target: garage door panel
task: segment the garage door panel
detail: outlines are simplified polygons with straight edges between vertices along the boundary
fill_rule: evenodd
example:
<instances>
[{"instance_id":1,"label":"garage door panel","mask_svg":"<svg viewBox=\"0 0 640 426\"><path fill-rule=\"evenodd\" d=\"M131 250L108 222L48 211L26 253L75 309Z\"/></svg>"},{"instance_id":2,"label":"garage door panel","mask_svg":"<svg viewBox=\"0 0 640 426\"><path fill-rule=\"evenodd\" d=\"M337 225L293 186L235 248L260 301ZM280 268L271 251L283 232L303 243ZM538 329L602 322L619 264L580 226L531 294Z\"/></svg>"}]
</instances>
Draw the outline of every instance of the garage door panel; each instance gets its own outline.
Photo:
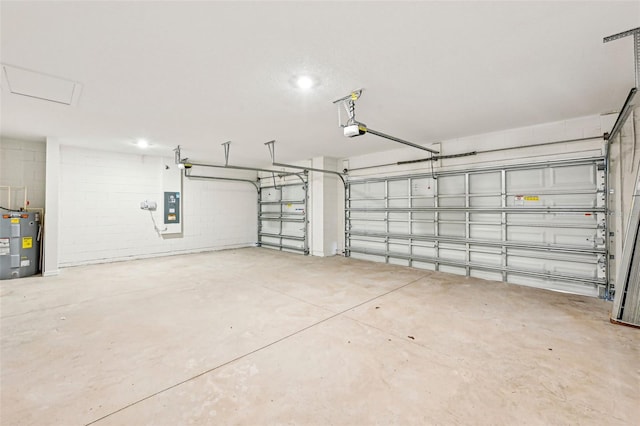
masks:
<instances>
[{"instance_id":1,"label":"garage door panel","mask_svg":"<svg viewBox=\"0 0 640 426\"><path fill-rule=\"evenodd\" d=\"M413 233L419 236L422 235L435 235L435 228L434 223L413 222L412 229L413 229Z\"/></svg>"},{"instance_id":2,"label":"garage door panel","mask_svg":"<svg viewBox=\"0 0 640 426\"><path fill-rule=\"evenodd\" d=\"M435 258L437 253L436 252L436 248L432 245L414 245L413 248L413 255L417 257L420 257Z\"/></svg>"},{"instance_id":3,"label":"garage door panel","mask_svg":"<svg viewBox=\"0 0 640 426\"><path fill-rule=\"evenodd\" d=\"M507 192L523 192L536 190L540 190L545 187L545 169L532 169L528 170L512 170L506 172L506 186Z\"/></svg>"},{"instance_id":4,"label":"garage door panel","mask_svg":"<svg viewBox=\"0 0 640 426\"><path fill-rule=\"evenodd\" d=\"M422 207L426 207L433 208L435 204L435 200L432 198L413 198L411 201L411 207L415 207L418 208Z\"/></svg>"},{"instance_id":5,"label":"garage door panel","mask_svg":"<svg viewBox=\"0 0 640 426\"><path fill-rule=\"evenodd\" d=\"M502 254L495 254L480 252L476 252L470 251L470 262L482 265L486 265L490 266L501 267L502 261Z\"/></svg>"},{"instance_id":6,"label":"garage door panel","mask_svg":"<svg viewBox=\"0 0 640 426\"><path fill-rule=\"evenodd\" d=\"M479 269L472 269L470 272L470 276L472 277L496 281L502 281L502 273L498 272L487 271Z\"/></svg>"},{"instance_id":7,"label":"garage door panel","mask_svg":"<svg viewBox=\"0 0 640 426\"><path fill-rule=\"evenodd\" d=\"M409 245L401 243L396 243L390 242L389 245L389 251L392 252L406 255L410 253L410 249Z\"/></svg>"},{"instance_id":8,"label":"garage door panel","mask_svg":"<svg viewBox=\"0 0 640 426\"><path fill-rule=\"evenodd\" d=\"M274 189L271 189L267 190L262 190L261 196L261 200L264 201L270 202L279 201L280 199L280 191Z\"/></svg>"},{"instance_id":9,"label":"garage door panel","mask_svg":"<svg viewBox=\"0 0 640 426\"><path fill-rule=\"evenodd\" d=\"M534 228L518 227L509 227L507 230L507 241L542 244L545 243L545 234L539 230Z\"/></svg>"},{"instance_id":10,"label":"garage door panel","mask_svg":"<svg viewBox=\"0 0 640 426\"><path fill-rule=\"evenodd\" d=\"M384 242L379 241L381 242L362 240L358 239L353 241L351 247L356 250L358 249L366 251L380 252L384 251Z\"/></svg>"},{"instance_id":11,"label":"garage door panel","mask_svg":"<svg viewBox=\"0 0 640 426\"><path fill-rule=\"evenodd\" d=\"M515 269L545 273L553 273L563 275L580 277L590 279L594 279L598 276L596 263L592 264L584 264L562 260L544 260L532 258L508 255L507 260L508 265Z\"/></svg>"},{"instance_id":12,"label":"garage door panel","mask_svg":"<svg viewBox=\"0 0 640 426\"><path fill-rule=\"evenodd\" d=\"M404 208L411 207L411 200L407 199L389 199L388 202L388 206L392 208Z\"/></svg>"},{"instance_id":13,"label":"garage door panel","mask_svg":"<svg viewBox=\"0 0 640 426\"><path fill-rule=\"evenodd\" d=\"M589 248L597 246L593 242L597 237L594 231L592 231L585 229L567 229L560 228L556 229L546 229L545 232L553 244L565 246L572 246ZM602 244L604 246L604 239Z\"/></svg>"},{"instance_id":14,"label":"garage door panel","mask_svg":"<svg viewBox=\"0 0 640 426\"><path fill-rule=\"evenodd\" d=\"M390 222L389 225L389 233L396 234L409 234L410 232L410 226L409 222Z\"/></svg>"},{"instance_id":15,"label":"garage door panel","mask_svg":"<svg viewBox=\"0 0 640 426\"><path fill-rule=\"evenodd\" d=\"M395 258L391 257L388 262L390 264L402 266L410 266L410 261L406 259Z\"/></svg>"},{"instance_id":16,"label":"garage door panel","mask_svg":"<svg viewBox=\"0 0 640 426\"><path fill-rule=\"evenodd\" d=\"M485 240L498 241L502 239L502 230L501 225L486 225L470 225L470 233L469 237L472 239L480 239Z\"/></svg>"},{"instance_id":17,"label":"garage door panel","mask_svg":"<svg viewBox=\"0 0 640 426\"><path fill-rule=\"evenodd\" d=\"M459 194L464 195L465 191L465 175L458 175L456 176L446 176L437 178L438 188L438 195L452 195Z\"/></svg>"},{"instance_id":18,"label":"garage door panel","mask_svg":"<svg viewBox=\"0 0 640 426\"><path fill-rule=\"evenodd\" d=\"M409 222L410 217L408 212L390 212L389 214L388 212L388 217L389 221L400 221Z\"/></svg>"},{"instance_id":19,"label":"garage door panel","mask_svg":"<svg viewBox=\"0 0 640 426\"><path fill-rule=\"evenodd\" d=\"M597 215L590 213L585 213L581 212L577 213L566 213L541 213L525 214L507 213L507 223L513 225L528 225L532 224L553 226L551 225L566 226L585 226L591 228L595 228L597 224Z\"/></svg>"},{"instance_id":20,"label":"garage door panel","mask_svg":"<svg viewBox=\"0 0 640 426\"><path fill-rule=\"evenodd\" d=\"M442 272L458 275L464 275L466 274L466 270L464 267L460 267L447 265L440 265L439 267L439 271Z\"/></svg>"},{"instance_id":21,"label":"garage door panel","mask_svg":"<svg viewBox=\"0 0 640 426\"><path fill-rule=\"evenodd\" d=\"M371 212L355 211L350 213L351 219L359 221L366 221L364 220L377 221L375 220L381 221L385 220L385 212Z\"/></svg>"},{"instance_id":22,"label":"garage door panel","mask_svg":"<svg viewBox=\"0 0 640 426\"><path fill-rule=\"evenodd\" d=\"M587 229L553 228L547 228L520 226L509 226L507 229L508 240L513 242L545 244L549 245L570 246L574 246L578 248L587 248L594 247L593 240L595 236L594 232Z\"/></svg>"},{"instance_id":23,"label":"garage door panel","mask_svg":"<svg viewBox=\"0 0 640 426\"><path fill-rule=\"evenodd\" d=\"M282 192L282 200L304 200L306 193L302 184L298 185L292 185L282 186L281 190Z\"/></svg>"},{"instance_id":24,"label":"garage door panel","mask_svg":"<svg viewBox=\"0 0 640 426\"><path fill-rule=\"evenodd\" d=\"M465 212L459 212L443 211L439 213L439 220L444 221L463 221L464 223L466 217Z\"/></svg>"},{"instance_id":25,"label":"garage door panel","mask_svg":"<svg viewBox=\"0 0 640 426\"><path fill-rule=\"evenodd\" d=\"M501 213L488 213L482 212L480 213L472 212L468 215L470 215L470 222L482 222L500 224L502 220L502 216Z\"/></svg>"},{"instance_id":26,"label":"garage door panel","mask_svg":"<svg viewBox=\"0 0 640 426\"><path fill-rule=\"evenodd\" d=\"M385 222L381 221L369 221L354 220L350 221L351 227L351 231L363 232L382 233L386 231L386 226Z\"/></svg>"},{"instance_id":27,"label":"garage door panel","mask_svg":"<svg viewBox=\"0 0 640 426\"><path fill-rule=\"evenodd\" d=\"M464 224L455 224L443 223L439 225L439 235L444 236L455 237L459 237L464 238L466 231Z\"/></svg>"},{"instance_id":28,"label":"garage door panel","mask_svg":"<svg viewBox=\"0 0 640 426\"><path fill-rule=\"evenodd\" d=\"M362 260L377 262L385 262L385 257L383 256L368 254L360 253L356 251L352 251L350 255L351 258Z\"/></svg>"},{"instance_id":29,"label":"garage door panel","mask_svg":"<svg viewBox=\"0 0 640 426\"><path fill-rule=\"evenodd\" d=\"M371 209L372 208L385 208L386 204L384 199L379 199L361 200L358 199L351 201L351 207L360 209L365 208Z\"/></svg>"},{"instance_id":30,"label":"garage door panel","mask_svg":"<svg viewBox=\"0 0 640 426\"><path fill-rule=\"evenodd\" d=\"M581 165L577 166L571 166L557 167L549 169L550 175L550 186L555 189L564 189L568 190L585 189L594 189L596 186L596 168L592 165Z\"/></svg>"},{"instance_id":31,"label":"garage door panel","mask_svg":"<svg viewBox=\"0 0 640 426\"><path fill-rule=\"evenodd\" d=\"M534 191L530 191L522 194L507 196L507 207L584 207L588 209L597 206L597 199L591 194L539 194Z\"/></svg>"},{"instance_id":32,"label":"garage door panel","mask_svg":"<svg viewBox=\"0 0 640 426\"><path fill-rule=\"evenodd\" d=\"M283 234L294 236L303 236L304 234L304 224L302 223L290 222L284 222L282 225Z\"/></svg>"},{"instance_id":33,"label":"garage door panel","mask_svg":"<svg viewBox=\"0 0 640 426\"><path fill-rule=\"evenodd\" d=\"M499 191L501 184L501 172L494 172L492 173L473 173L469 175L469 192L472 194L495 194Z\"/></svg>"},{"instance_id":34,"label":"garage door panel","mask_svg":"<svg viewBox=\"0 0 640 426\"><path fill-rule=\"evenodd\" d=\"M262 227L263 232L268 233L275 234L279 233L280 228L279 223L280 222L270 221L267 221L263 222Z\"/></svg>"},{"instance_id":35,"label":"garage door panel","mask_svg":"<svg viewBox=\"0 0 640 426\"><path fill-rule=\"evenodd\" d=\"M435 216L434 212L431 212L416 211L412 212L412 219L415 220L428 220L433 221L435 217Z\"/></svg>"},{"instance_id":36,"label":"garage door panel","mask_svg":"<svg viewBox=\"0 0 640 426\"><path fill-rule=\"evenodd\" d=\"M517 284L533 287L577 294L594 297L597 297L598 291L596 286L587 282L557 280L547 279L524 275L518 274L510 273L508 277L508 281Z\"/></svg>"},{"instance_id":37,"label":"garage door panel","mask_svg":"<svg viewBox=\"0 0 640 426\"><path fill-rule=\"evenodd\" d=\"M411 192L413 196L428 196L432 197L435 192L435 186L434 179L430 178L412 178L411 181Z\"/></svg>"},{"instance_id":38,"label":"garage door panel","mask_svg":"<svg viewBox=\"0 0 640 426\"><path fill-rule=\"evenodd\" d=\"M470 207L500 207L502 200L500 195L496 196L470 196L469 203Z\"/></svg>"},{"instance_id":39,"label":"garage door panel","mask_svg":"<svg viewBox=\"0 0 640 426\"><path fill-rule=\"evenodd\" d=\"M400 181L389 181L388 188L389 196L400 196L407 197L409 194L409 186L406 180Z\"/></svg>"},{"instance_id":40,"label":"garage door panel","mask_svg":"<svg viewBox=\"0 0 640 426\"><path fill-rule=\"evenodd\" d=\"M415 268L423 269L427 270L434 271L436 270L436 266L435 263L416 261L414 259L411 266Z\"/></svg>"},{"instance_id":41,"label":"garage door panel","mask_svg":"<svg viewBox=\"0 0 640 426\"><path fill-rule=\"evenodd\" d=\"M459 197L453 197L441 198L439 201L439 207L464 207L465 205L465 199L464 195Z\"/></svg>"}]
</instances>

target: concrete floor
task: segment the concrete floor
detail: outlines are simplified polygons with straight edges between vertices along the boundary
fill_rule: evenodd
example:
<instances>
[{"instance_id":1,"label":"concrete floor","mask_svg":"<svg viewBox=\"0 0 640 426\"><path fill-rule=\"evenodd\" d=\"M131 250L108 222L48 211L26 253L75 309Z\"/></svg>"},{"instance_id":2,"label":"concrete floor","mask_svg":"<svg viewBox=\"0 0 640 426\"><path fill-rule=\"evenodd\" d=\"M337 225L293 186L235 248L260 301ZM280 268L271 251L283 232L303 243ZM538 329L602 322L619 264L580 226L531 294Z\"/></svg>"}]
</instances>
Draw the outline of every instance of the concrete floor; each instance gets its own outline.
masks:
<instances>
[{"instance_id":1,"label":"concrete floor","mask_svg":"<svg viewBox=\"0 0 640 426\"><path fill-rule=\"evenodd\" d=\"M609 302L500 283L337 257L317 258L253 248L65 269L60 276L43 279L36 277L1 282L1 425L152 425L297 424L301 425L550 424L637 425L640 417L640 330L609 324Z\"/></svg>"}]
</instances>

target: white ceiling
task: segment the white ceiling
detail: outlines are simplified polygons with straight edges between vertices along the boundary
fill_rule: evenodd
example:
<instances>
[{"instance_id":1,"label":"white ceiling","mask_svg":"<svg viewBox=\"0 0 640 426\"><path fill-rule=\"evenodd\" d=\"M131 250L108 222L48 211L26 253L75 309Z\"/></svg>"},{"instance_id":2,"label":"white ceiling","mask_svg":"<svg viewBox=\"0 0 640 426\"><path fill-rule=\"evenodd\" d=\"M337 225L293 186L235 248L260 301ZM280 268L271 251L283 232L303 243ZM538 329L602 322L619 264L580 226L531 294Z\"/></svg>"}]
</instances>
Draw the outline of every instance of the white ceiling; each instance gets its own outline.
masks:
<instances>
[{"instance_id":1,"label":"white ceiling","mask_svg":"<svg viewBox=\"0 0 640 426\"><path fill-rule=\"evenodd\" d=\"M212 162L224 162L222 142L232 140L230 163L264 165L270 161L264 142L276 138L278 161L291 161L320 156L344 157L400 147L373 135L346 140L337 126L337 109L331 102L359 87L367 89L358 103L357 118L372 128L420 144L464 136L618 110L634 83L632 37L603 45L602 37L640 26L640 2L185 2L1 1L1 62L78 82L83 86L76 104L69 106L8 93L5 80L2 87L1 132L4 137L32 138L57 137L64 143L113 150L138 150L130 142L142 136L155 145L149 153L171 155L171 149L180 143L189 157ZM304 92L290 84L293 76L308 72L321 82L315 90Z\"/></svg>"}]
</instances>

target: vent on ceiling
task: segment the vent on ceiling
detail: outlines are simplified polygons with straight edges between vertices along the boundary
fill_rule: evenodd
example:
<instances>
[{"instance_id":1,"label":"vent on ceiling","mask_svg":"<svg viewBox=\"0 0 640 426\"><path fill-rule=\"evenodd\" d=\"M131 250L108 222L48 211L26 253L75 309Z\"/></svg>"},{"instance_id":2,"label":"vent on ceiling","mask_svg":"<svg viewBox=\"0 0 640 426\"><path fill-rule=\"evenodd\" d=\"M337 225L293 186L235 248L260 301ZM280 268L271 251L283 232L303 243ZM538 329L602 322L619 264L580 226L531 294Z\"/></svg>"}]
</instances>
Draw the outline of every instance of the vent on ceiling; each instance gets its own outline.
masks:
<instances>
[{"instance_id":1,"label":"vent on ceiling","mask_svg":"<svg viewBox=\"0 0 640 426\"><path fill-rule=\"evenodd\" d=\"M79 96L81 87L80 83L34 71L8 65L2 64L3 72L5 78L6 86L10 93L61 104L68 105L75 105Z\"/></svg>"}]
</instances>

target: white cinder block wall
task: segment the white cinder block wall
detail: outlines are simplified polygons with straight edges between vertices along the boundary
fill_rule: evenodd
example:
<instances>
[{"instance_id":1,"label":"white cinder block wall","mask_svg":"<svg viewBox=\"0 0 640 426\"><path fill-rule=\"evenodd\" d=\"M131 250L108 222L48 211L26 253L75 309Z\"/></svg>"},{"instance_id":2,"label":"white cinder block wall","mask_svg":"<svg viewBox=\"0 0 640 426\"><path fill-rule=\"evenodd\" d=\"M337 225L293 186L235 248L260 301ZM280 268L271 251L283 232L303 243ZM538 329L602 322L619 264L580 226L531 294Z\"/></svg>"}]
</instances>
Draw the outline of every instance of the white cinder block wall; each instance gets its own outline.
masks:
<instances>
[{"instance_id":1,"label":"white cinder block wall","mask_svg":"<svg viewBox=\"0 0 640 426\"><path fill-rule=\"evenodd\" d=\"M162 195L162 173L166 165L174 167L173 160L159 157L98 151L61 145L60 155L59 262L60 267L84 264L253 245L256 240L257 195L253 186L237 183L184 180L182 194L182 210L183 236L174 238L162 238L155 232L149 211L140 210L140 201L151 200L158 202L158 210L153 213L159 228L163 228Z\"/></svg>"},{"instance_id":2,"label":"white cinder block wall","mask_svg":"<svg viewBox=\"0 0 640 426\"><path fill-rule=\"evenodd\" d=\"M3 138L0 141L0 205L7 208L10 200L11 208L18 208L23 207L24 199L24 191L18 188L27 187L27 198L29 202L28 208L45 208L45 168L46 158L45 151L45 142L25 141ZM10 196L8 189L1 186L8 186L12 187Z\"/></svg>"}]
</instances>

